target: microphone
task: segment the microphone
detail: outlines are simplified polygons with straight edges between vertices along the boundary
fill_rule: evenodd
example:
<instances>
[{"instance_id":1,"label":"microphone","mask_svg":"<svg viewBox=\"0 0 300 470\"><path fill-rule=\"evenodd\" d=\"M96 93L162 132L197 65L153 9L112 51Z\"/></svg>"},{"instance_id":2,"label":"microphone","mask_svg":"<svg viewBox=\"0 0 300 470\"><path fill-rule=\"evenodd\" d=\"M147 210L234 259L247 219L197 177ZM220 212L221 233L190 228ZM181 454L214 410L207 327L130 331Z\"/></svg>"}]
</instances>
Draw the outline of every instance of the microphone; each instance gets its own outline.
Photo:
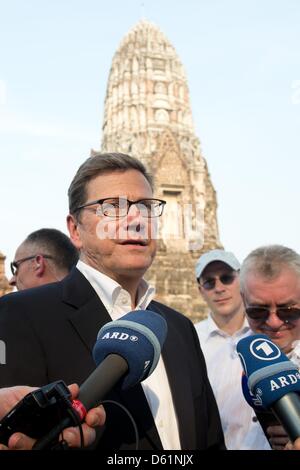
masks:
<instances>
[{"instance_id":1,"label":"microphone","mask_svg":"<svg viewBox=\"0 0 300 470\"><path fill-rule=\"evenodd\" d=\"M244 398L247 402L249 406L253 408L255 412L259 412L264 411L264 409L262 405L261 399L259 396L258 398L254 396L252 392L249 390L248 379L248 378L243 371L241 378L241 381L242 391Z\"/></svg>"},{"instance_id":2,"label":"microphone","mask_svg":"<svg viewBox=\"0 0 300 470\"><path fill-rule=\"evenodd\" d=\"M293 441L300 436L300 375L297 366L291 361L286 356L266 335L260 334L249 336L240 340L237 344L237 349L245 374L247 377L250 396L245 393L245 379L242 379L243 389L244 395L249 404L256 409L270 409L281 423L291 440Z\"/></svg>"},{"instance_id":3,"label":"microphone","mask_svg":"<svg viewBox=\"0 0 300 470\"><path fill-rule=\"evenodd\" d=\"M100 404L109 391L117 384L124 391L138 384L150 375L157 365L167 333L167 324L164 318L159 314L149 310L136 310L128 313L118 320L112 321L104 325L99 331L96 344L93 349L93 357L97 367L80 387L78 398L72 401L72 406L79 415L79 420L82 422L88 410ZM74 426L74 418L67 417L34 445L34 450L41 450L47 448L65 427Z\"/></svg>"},{"instance_id":4,"label":"microphone","mask_svg":"<svg viewBox=\"0 0 300 470\"><path fill-rule=\"evenodd\" d=\"M96 343L93 350L93 357L95 362L98 366L95 370L81 386L78 398L87 410L97 405L110 390L122 379L120 383L121 389L125 390L132 387L147 378L154 370L158 362L163 344L167 334L167 324L165 320L161 315L149 310L140 310L130 312L118 320L107 323L99 331Z\"/></svg>"}]
</instances>

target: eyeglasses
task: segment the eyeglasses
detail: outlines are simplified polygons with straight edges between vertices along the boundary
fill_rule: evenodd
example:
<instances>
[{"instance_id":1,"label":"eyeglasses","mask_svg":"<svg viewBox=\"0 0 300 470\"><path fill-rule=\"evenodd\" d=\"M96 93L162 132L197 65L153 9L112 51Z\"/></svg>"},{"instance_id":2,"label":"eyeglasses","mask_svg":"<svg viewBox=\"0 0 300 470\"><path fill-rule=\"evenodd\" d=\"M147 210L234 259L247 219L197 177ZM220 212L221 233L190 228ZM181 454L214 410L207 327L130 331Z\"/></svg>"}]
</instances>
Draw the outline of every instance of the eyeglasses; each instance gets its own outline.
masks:
<instances>
[{"instance_id":1,"label":"eyeglasses","mask_svg":"<svg viewBox=\"0 0 300 470\"><path fill-rule=\"evenodd\" d=\"M38 254L36 255L34 255L23 258L16 261L11 262L10 265L11 271L13 276L16 275L18 269L20 265L24 262L29 260L34 259L38 256L42 256L49 259L54 258L50 255Z\"/></svg>"},{"instance_id":2,"label":"eyeglasses","mask_svg":"<svg viewBox=\"0 0 300 470\"><path fill-rule=\"evenodd\" d=\"M245 310L249 318L258 322L262 323L266 321L272 311L275 313L280 320L286 323L294 322L300 319L300 308L292 306L287 306L277 307L273 309L269 307L261 306L246 306Z\"/></svg>"},{"instance_id":3,"label":"eyeglasses","mask_svg":"<svg viewBox=\"0 0 300 470\"><path fill-rule=\"evenodd\" d=\"M97 216L105 216L113 219L117 219L123 217L127 215L131 206L135 205L140 212L142 216L148 218L159 217L162 215L164 207L166 203L164 200L148 198L135 201L131 201L125 198L107 198L89 202L76 208L75 211L87 208L92 205L99 204L95 211Z\"/></svg>"},{"instance_id":4,"label":"eyeglasses","mask_svg":"<svg viewBox=\"0 0 300 470\"><path fill-rule=\"evenodd\" d=\"M229 285L233 283L236 277L236 274L232 273L225 273L220 276L217 276L213 278L211 278L207 279L203 282L199 284L206 290L211 290L215 288L216 282L218 280L224 285Z\"/></svg>"}]
</instances>

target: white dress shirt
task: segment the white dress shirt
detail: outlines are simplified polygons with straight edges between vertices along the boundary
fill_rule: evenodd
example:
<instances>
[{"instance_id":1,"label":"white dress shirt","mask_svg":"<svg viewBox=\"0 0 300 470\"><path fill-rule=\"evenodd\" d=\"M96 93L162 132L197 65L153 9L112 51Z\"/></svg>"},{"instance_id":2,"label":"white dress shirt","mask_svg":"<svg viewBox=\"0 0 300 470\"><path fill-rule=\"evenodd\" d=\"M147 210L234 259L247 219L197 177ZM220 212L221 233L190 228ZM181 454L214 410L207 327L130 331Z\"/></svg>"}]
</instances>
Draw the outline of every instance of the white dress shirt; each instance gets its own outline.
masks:
<instances>
[{"instance_id":1,"label":"white dress shirt","mask_svg":"<svg viewBox=\"0 0 300 470\"><path fill-rule=\"evenodd\" d=\"M181 450L177 420L170 388L164 364L161 355L158 363L152 374L141 383L156 425L164 450ZM76 267L86 278L90 283L103 303L109 314L113 320L117 320L127 313L133 310L131 304L131 298L128 292L121 287L118 283L102 273L83 262L79 260ZM138 290L137 304L134 310L145 310L153 298L155 293L155 289L149 285L145 280L141 280Z\"/></svg>"},{"instance_id":2,"label":"white dress shirt","mask_svg":"<svg viewBox=\"0 0 300 470\"><path fill-rule=\"evenodd\" d=\"M292 346L293 348L290 353L286 354L289 359L296 364L299 370L300 370L300 340L297 340L292 343Z\"/></svg>"},{"instance_id":3,"label":"white dress shirt","mask_svg":"<svg viewBox=\"0 0 300 470\"><path fill-rule=\"evenodd\" d=\"M227 449L232 450L270 450L270 446L256 417L254 412L244 399L242 392L241 384L242 366L236 350L236 344L242 338L252 333L246 319L241 329L232 335L230 335L218 327L210 315L208 319L201 321L195 325L199 338L201 346L207 365L208 375L218 406Z\"/></svg>"}]
</instances>

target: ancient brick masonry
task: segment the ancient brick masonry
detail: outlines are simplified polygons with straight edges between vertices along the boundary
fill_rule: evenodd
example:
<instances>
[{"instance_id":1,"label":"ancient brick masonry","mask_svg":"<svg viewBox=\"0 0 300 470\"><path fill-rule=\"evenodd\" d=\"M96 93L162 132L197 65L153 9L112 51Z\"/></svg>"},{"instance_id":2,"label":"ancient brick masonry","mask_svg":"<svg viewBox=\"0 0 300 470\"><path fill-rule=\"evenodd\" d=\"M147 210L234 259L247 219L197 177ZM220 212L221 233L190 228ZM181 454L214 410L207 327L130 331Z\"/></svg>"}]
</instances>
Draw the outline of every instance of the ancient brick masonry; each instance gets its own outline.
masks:
<instances>
[{"instance_id":1,"label":"ancient brick masonry","mask_svg":"<svg viewBox=\"0 0 300 470\"><path fill-rule=\"evenodd\" d=\"M5 261L6 257L0 252L0 297L12 291L12 288L9 286L8 281L5 275Z\"/></svg>"}]
</instances>

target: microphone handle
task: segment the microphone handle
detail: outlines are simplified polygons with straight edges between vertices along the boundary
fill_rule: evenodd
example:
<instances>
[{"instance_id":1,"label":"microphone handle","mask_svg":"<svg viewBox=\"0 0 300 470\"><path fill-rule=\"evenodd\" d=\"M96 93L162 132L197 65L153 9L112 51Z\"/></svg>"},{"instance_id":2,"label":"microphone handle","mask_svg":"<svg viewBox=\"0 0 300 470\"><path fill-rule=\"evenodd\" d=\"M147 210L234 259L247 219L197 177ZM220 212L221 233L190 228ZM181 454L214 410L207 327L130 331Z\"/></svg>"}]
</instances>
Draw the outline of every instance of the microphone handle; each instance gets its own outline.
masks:
<instances>
[{"instance_id":1,"label":"microphone handle","mask_svg":"<svg viewBox=\"0 0 300 470\"><path fill-rule=\"evenodd\" d=\"M117 354L109 354L96 368L80 387L79 394L77 399L83 404L87 411L100 403L106 395L128 371L128 363L123 357Z\"/></svg>"},{"instance_id":2,"label":"microphone handle","mask_svg":"<svg viewBox=\"0 0 300 470\"><path fill-rule=\"evenodd\" d=\"M291 441L294 442L300 435L300 396L294 392L290 392L281 398L276 402L272 405L271 409L277 418L280 422L287 433Z\"/></svg>"},{"instance_id":3,"label":"microphone handle","mask_svg":"<svg viewBox=\"0 0 300 470\"><path fill-rule=\"evenodd\" d=\"M126 360L122 356L115 354L109 354L97 367L81 386L79 392L79 396L75 399L82 403L87 411L96 406L98 406L105 396L128 371L128 365ZM48 449L55 438L67 427L76 425L71 414L59 423L48 433L37 441L33 447L33 450L41 450Z\"/></svg>"}]
</instances>

